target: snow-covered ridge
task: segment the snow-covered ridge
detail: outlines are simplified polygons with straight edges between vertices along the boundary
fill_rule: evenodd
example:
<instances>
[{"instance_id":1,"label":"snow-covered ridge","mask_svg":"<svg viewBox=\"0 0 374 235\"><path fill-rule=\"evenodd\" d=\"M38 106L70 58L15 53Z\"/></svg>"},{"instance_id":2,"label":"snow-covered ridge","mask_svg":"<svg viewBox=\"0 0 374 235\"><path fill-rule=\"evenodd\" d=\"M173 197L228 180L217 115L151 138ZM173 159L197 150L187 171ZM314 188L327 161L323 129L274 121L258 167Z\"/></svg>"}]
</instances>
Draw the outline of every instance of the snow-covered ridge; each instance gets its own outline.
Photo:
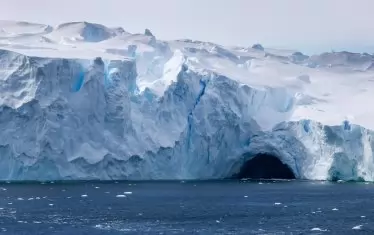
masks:
<instances>
[{"instance_id":1,"label":"snow-covered ridge","mask_svg":"<svg viewBox=\"0 0 374 235\"><path fill-rule=\"evenodd\" d=\"M84 22L67 23L56 27L30 23L5 21L0 24L0 179L173 179L226 178L236 173L242 164L259 153L273 154L289 166L298 178L309 179L374 180L373 146L374 110L369 107L374 84L373 55L337 52L308 56L298 52L263 48L260 44L245 48L221 46L213 43L188 40L160 41L147 29L144 34L130 34L122 29Z\"/></svg>"}]
</instances>

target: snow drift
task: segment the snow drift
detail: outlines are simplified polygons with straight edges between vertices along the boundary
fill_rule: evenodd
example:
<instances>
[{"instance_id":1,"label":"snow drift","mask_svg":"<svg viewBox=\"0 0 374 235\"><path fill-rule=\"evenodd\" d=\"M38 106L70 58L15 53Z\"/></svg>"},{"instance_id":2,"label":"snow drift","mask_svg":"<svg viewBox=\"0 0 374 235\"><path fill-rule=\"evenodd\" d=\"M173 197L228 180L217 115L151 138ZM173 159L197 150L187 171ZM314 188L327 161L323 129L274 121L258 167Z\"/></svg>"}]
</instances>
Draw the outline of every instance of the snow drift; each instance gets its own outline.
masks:
<instances>
[{"instance_id":1,"label":"snow drift","mask_svg":"<svg viewBox=\"0 0 374 235\"><path fill-rule=\"evenodd\" d=\"M366 103L372 96L371 91L373 74L371 69L359 70L355 68L367 68L373 57L366 53L360 60L356 54L352 59L332 57L331 65L343 60L338 66L325 66L330 57L325 55L309 57L297 52L267 49L258 44L252 48L225 47L211 43L187 40L169 41L160 41L148 30L143 34L130 34L120 30L89 23L69 23L42 33L50 42L38 41L24 47L11 36L0 40L0 179L9 180L105 179L205 179L230 177L238 173L243 164L258 155L265 154L275 156L291 169L296 178L324 180L374 180L373 144L374 111L367 107ZM55 35L62 35L70 39L79 35L80 40L59 42ZM14 23L13 27L6 26L21 31L22 24ZM41 37L39 29L33 36ZM313 63L321 66L309 66Z\"/></svg>"}]
</instances>

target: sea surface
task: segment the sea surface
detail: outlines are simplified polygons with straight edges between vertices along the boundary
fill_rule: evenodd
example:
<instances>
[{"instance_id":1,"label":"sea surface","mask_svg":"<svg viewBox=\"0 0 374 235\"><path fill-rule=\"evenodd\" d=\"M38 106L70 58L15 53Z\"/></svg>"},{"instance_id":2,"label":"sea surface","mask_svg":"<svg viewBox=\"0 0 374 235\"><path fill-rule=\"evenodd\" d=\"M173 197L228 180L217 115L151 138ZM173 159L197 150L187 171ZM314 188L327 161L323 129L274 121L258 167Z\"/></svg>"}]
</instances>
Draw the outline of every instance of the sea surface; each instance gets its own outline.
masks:
<instances>
[{"instance_id":1,"label":"sea surface","mask_svg":"<svg viewBox=\"0 0 374 235\"><path fill-rule=\"evenodd\" d=\"M120 234L270 234L374 234L374 183L336 183L313 181L262 181L228 180L226 181L191 181L131 182L127 181L113 182L63 182L31 183L4 183L0 185L0 234L30 235L39 234L67 234L71 235L88 234L92 235L105 234L115 235Z\"/></svg>"}]
</instances>

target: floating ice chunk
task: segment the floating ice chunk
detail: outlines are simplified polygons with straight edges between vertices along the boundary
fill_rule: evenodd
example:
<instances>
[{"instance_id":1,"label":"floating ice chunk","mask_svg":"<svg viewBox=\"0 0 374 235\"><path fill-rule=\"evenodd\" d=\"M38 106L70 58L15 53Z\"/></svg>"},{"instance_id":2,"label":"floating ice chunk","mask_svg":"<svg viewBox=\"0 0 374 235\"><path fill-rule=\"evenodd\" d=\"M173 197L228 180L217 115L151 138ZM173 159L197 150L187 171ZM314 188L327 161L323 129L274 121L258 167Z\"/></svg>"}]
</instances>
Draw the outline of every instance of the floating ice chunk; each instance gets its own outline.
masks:
<instances>
[{"instance_id":1,"label":"floating ice chunk","mask_svg":"<svg viewBox=\"0 0 374 235\"><path fill-rule=\"evenodd\" d=\"M362 218L366 218L366 216L359 216Z\"/></svg>"},{"instance_id":2,"label":"floating ice chunk","mask_svg":"<svg viewBox=\"0 0 374 235\"><path fill-rule=\"evenodd\" d=\"M133 193L131 192L124 192L124 194L125 194L129 195Z\"/></svg>"},{"instance_id":3,"label":"floating ice chunk","mask_svg":"<svg viewBox=\"0 0 374 235\"><path fill-rule=\"evenodd\" d=\"M260 185L264 183L260 182L257 184L261 184Z\"/></svg>"},{"instance_id":4,"label":"floating ice chunk","mask_svg":"<svg viewBox=\"0 0 374 235\"><path fill-rule=\"evenodd\" d=\"M358 225L356 226L355 226L351 229L356 230L361 230L363 225Z\"/></svg>"},{"instance_id":5,"label":"floating ice chunk","mask_svg":"<svg viewBox=\"0 0 374 235\"><path fill-rule=\"evenodd\" d=\"M85 198L83 197L88 197L88 195L84 194L80 196L82 197Z\"/></svg>"},{"instance_id":6,"label":"floating ice chunk","mask_svg":"<svg viewBox=\"0 0 374 235\"><path fill-rule=\"evenodd\" d=\"M120 194L115 196L118 198L125 198L126 196L127 195L122 195Z\"/></svg>"},{"instance_id":7,"label":"floating ice chunk","mask_svg":"<svg viewBox=\"0 0 374 235\"><path fill-rule=\"evenodd\" d=\"M22 198L21 197L17 198L17 200L21 201L25 199Z\"/></svg>"},{"instance_id":8,"label":"floating ice chunk","mask_svg":"<svg viewBox=\"0 0 374 235\"><path fill-rule=\"evenodd\" d=\"M34 199L39 200L40 200L40 197L37 197Z\"/></svg>"},{"instance_id":9,"label":"floating ice chunk","mask_svg":"<svg viewBox=\"0 0 374 235\"><path fill-rule=\"evenodd\" d=\"M220 220L216 220L216 223L220 223L221 221Z\"/></svg>"},{"instance_id":10,"label":"floating ice chunk","mask_svg":"<svg viewBox=\"0 0 374 235\"><path fill-rule=\"evenodd\" d=\"M48 204L49 206L53 206L55 204Z\"/></svg>"},{"instance_id":11,"label":"floating ice chunk","mask_svg":"<svg viewBox=\"0 0 374 235\"><path fill-rule=\"evenodd\" d=\"M12 205L14 203L10 202L9 201L8 205Z\"/></svg>"},{"instance_id":12,"label":"floating ice chunk","mask_svg":"<svg viewBox=\"0 0 374 235\"><path fill-rule=\"evenodd\" d=\"M277 202L275 202L274 205L281 205L283 203Z\"/></svg>"},{"instance_id":13,"label":"floating ice chunk","mask_svg":"<svg viewBox=\"0 0 374 235\"><path fill-rule=\"evenodd\" d=\"M247 194L246 196L245 194L244 198L248 198Z\"/></svg>"},{"instance_id":14,"label":"floating ice chunk","mask_svg":"<svg viewBox=\"0 0 374 235\"><path fill-rule=\"evenodd\" d=\"M338 211L338 209L337 208L333 208L332 211Z\"/></svg>"},{"instance_id":15,"label":"floating ice chunk","mask_svg":"<svg viewBox=\"0 0 374 235\"><path fill-rule=\"evenodd\" d=\"M311 231L319 231L324 232L329 231L327 229L323 229L316 227L314 228L312 228Z\"/></svg>"},{"instance_id":16,"label":"floating ice chunk","mask_svg":"<svg viewBox=\"0 0 374 235\"><path fill-rule=\"evenodd\" d=\"M95 189L99 189L101 187L96 186Z\"/></svg>"},{"instance_id":17,"label":"floating ice chunk","mask_svg":"<svg viewBox=\"0 0 374 235\"><path fill-rule=\"evenodd\" d=\"M34 224L41 224L41 222L39 221L33 221Z\"/></svg>"},{"instance_id":18,"label":"floating ice chunk","mask_svg":"<svg viewBox=\"0 0 374 235\"><path fill-rule=\"evenodd\" d=\"M28 198L29 202L31 200L34 200L34 198Z\"/></svg>"}]
</instances>

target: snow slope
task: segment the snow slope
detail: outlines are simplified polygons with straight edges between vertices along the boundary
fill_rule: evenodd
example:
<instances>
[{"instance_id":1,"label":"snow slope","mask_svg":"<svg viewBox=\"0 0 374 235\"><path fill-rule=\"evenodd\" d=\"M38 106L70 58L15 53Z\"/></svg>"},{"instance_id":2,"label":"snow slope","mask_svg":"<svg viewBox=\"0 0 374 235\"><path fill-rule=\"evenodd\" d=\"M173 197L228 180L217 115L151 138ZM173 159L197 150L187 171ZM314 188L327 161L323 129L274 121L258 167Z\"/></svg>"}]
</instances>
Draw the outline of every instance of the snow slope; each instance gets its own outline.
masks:
<instances>
[{"instance_id":1,"label":"snow slope","mask_svg":"<svg viewBox=\"0 0 374 235\"><path fill-rule=\"evenodd\" d=\"M221 46L213 43L188 40L160 41L147 29L144 34L131 34L120 28L109 28L102 25L84 22L65 23L56 27L23 22L2 21L0 25L0 179L34 180L57 179L197 179L229 177L238 171L243 163L259 153L271 153L290 166L299 179L334 179L374 181L374 131L374 109L370 109L370 101L373 97L374 83L373 55L344 52L333 52L309 57L299 52L264 48L260 45L246 48Z\"/></svg>"}]
</instances>

